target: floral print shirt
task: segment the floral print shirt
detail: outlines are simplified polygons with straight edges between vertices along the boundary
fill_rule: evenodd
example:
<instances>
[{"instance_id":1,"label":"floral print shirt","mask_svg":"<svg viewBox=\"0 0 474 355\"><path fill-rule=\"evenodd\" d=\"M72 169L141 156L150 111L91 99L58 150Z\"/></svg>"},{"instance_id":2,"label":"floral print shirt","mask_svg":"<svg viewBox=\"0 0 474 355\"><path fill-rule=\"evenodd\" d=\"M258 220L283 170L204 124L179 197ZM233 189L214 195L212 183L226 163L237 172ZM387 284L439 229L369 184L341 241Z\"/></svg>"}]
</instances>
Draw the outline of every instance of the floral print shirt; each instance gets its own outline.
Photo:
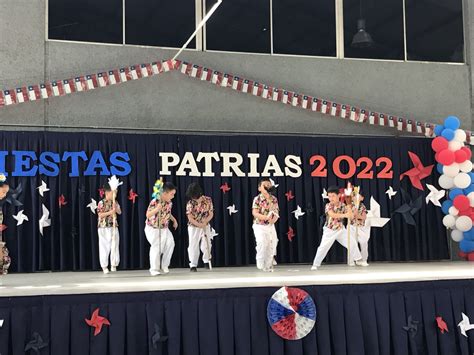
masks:
<instances>
[{"instance_id":1,"label":"floral print shirt","mask_svg":"<svg viewBox=\"0 0 474 355\"><path fill-rule=\"evenodd\" d=\"M192 200L194 199L188 201L186 207L186 214L191 217L199 223L203 223L203 220L208 218L210 214L214 210L212 200L209 196L202 196L201 201L197 200ZM188 220L188 225L192 225L191 224Z\"/></svg>"},{"instance_id":2,"label":"floral print shirt","mask_svg":"<svg viewBox=\"0 0 474 355\"><path fill-rule=\"evenodd\" d=\"M263 194L260 194L253 199L252 209L257 209L259 214L266 215L273 211L276 215L279 215L278 201L276 197L272 195L267 200ZM266 221L258 219L259 218L254 218L254 224L269 225L271 221Z\"/></svg>"},{"instance_id":3,"label":"floral print shirt","mask_svg":"<svg viewBox=\"0 0 474 355\"><path fill-rule=\"evenodd\" d=\"M159 228L161 229L168 228L169 222L171 217L172 203L171 201L167 202L162 200L153 199L150 203L148 207L148 211L155 209L161 203L161 210L156 214L152 216L146 220L146 224L154 228Z\"/></svg>"},{"instance_id":4,"label":"floral print shirt","mask_svg":"<svg viewBox=\"0 0 474 355\"><path fill-rule=\"evenodd\" d=\"M332 230L339 230L343 228L343 218L333 218L328 215L329 211L331 211L338 214L342 214L346 212L346 208L345 204L341 202L333 203L332 204L331 202L326 204L325 208L326 218L326 222L324 226Z\"/></svg>"},{"instance_id":5,"label":"floral print shirt","mask_svg":"<svg viewBox=\"0 0 474 355\"><path fill-rule=\"evenodd\" d=\"M97 212L100 213L105 213L111 211L113 208L113 201L111 200L102 199L98 204L97 207ZM103 218L98 217L98 228L109 228L114 226L113 221L114 217L111 215ZM117 201L116 204L116 208L119 209L120 207ZM118 227L118 223L116 220L115 226Z\"/></svg>"},{"instance_id":6,"label":"floral print shirt","mask_svg":"<svg viewBox=\"0 0 474 355\"><path fill-rule=\"evenodd\" d=\"M367 211L365 206L361 201L359 204L359 208L357 209L354 203L352 206L352 210L354 215L355 215L357 211L358 216L359 214L358 218L353 218L351 221L351 225L355 226L362 227L365 225L365 221L367 216Z\"/></svg>"},{"instance_id":7,"label":"floral print shirt","mask_svg":"<svg viewBox=\"0 0 474 355\"><path fill-rule=\"evenodd\" d=\"M0 239L0 275L6 275L8 272L9 267L11 263L11 259L9 256L9 252L6 246L5 242L3 242L3 234ZM4 211L0 210L0 224L3 224L3 212ZM0 231L0 234L4 233Z\"/></svg>"}]
</instances>

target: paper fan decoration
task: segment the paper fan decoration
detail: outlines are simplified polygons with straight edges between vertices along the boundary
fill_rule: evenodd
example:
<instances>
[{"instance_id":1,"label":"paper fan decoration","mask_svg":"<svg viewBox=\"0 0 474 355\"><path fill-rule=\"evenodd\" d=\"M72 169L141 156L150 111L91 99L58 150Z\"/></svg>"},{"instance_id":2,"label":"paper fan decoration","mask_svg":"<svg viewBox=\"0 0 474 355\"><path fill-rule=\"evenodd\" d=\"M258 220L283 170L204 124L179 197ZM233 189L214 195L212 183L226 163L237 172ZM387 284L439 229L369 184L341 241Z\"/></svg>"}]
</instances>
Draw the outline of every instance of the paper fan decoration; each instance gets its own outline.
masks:
<instances>
[{"instance_id":1,"label":"paper fan decoration","mask_svg":"<svg viewBox=\"0 0 474 355\"><path fill-rule=\"evenodd\" d=\"M314 302L307 292L298 288L283 287L274 293L267 306L267 318L273 330L281 337L288 340L297 340L302 338L309 334L315 325L316 317L316 308Z\"/></svg>"}]
</instances>

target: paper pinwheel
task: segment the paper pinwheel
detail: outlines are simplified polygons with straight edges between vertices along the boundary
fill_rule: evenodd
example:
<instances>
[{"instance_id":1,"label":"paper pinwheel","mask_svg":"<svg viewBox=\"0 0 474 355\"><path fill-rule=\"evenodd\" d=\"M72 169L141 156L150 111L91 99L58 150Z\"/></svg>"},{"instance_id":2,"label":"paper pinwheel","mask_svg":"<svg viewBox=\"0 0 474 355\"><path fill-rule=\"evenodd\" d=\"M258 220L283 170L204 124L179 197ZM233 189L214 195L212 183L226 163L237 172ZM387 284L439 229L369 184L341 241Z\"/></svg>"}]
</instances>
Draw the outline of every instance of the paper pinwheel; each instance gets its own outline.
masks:
<instances>
[{"instance_id":1,"label":"paper pinwheel","mask_svg":"<svg viewBox=\"0 0 474 355\"><path fill-rule=\"evenodd\" d=\"M97 310L96 308L92 314L92 315L91 319L85 319L85 322L91 327L95 328L94 332L94 336L96 336L101 333L102 327L102 326L106 325L110 326L111 324L108 319L99 315L99 313L100 309L98 307Z\"/></svg>"},{"instance_id":2,"label":"paper pinwheel","mask_svg":"<svg viewBox=\"0 0 474 355\"><path fill-rule=\"evenodd\" d=\"M297 205L297 209L291 212L292 213L294 214L296 219L298 220L299 218L300 217L304 215L305 213L305 211L304 213L299 205Z\"/></svg>"},{"instance_id":3,"label":"paper pinwheel","mask_svg":"<svg viewBox=\"0 0 474 355\"><path fill-rule=\"evenodd\" d=\"M405 190L401 189L401 193L403 204L396 209L393 213L401 214L403 217L406 223L415 226L416 222L413 217L422 207L422 196L420 196L413 202L411 197Z\"/></svg>"},{"instance_id":4,"label":"paper pinwheel","mask_svg":"<svg viewBox=\"0 0 474 355\"><path fill-rule=\"evenodd\" d=\"M371 227L383 227L391 219L389 218L382 218L381 215L381 210L380 206L376 200L372 197L371 196L370 203L370 210L367 211L367 215L365 225Z\"/></svg>"},{"instance_id":5,"label":"paper pinwheel","mask_svg":"<svg viewBox=\"0 0 474 355\"><path fill-rule=\"evenodd\" d=\"M419 157L414 153L409 151L408 153L411 160L414 166L414 167L405 172L400 175L400 180L402 180L404 176L408 176L410 180L412 185L416 188L420 190L424 190L422 185L421 180L431 175L434 165L424 166Z\"/></svg>"},{"instance_id":6,"label":"paper pinwheel","mask_svg":"<svg viewBox=\"0 0 474 355\"><path fill-rule=\"evenodd\" d=\"M444 190L439 190L435 187L433 185L427 184L426 185L430 191L428 195L426 197L426 204L429 204L430 200L435 206L437 206L441 207L441 203L438 201L444 197L445 197L446 191Z\"/></svg>"}]
</instances>

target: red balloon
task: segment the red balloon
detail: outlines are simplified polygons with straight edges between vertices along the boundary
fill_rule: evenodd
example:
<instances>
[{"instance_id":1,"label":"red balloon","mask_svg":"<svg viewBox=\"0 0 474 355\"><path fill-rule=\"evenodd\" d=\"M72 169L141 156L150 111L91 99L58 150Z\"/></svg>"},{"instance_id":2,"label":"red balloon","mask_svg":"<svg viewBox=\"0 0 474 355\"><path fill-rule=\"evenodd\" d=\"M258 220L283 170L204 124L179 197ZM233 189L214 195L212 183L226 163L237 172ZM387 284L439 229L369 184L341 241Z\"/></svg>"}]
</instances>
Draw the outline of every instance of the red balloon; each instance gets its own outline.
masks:
<instances>
[{"instance_id":1,"label":"red balloon","mask_svg":"<svg viewBox=\"0 0 474 355\"><path fill-rule=\"evenodd\" d=\"M472 152L471 152L470 148L466 147L462 147L461 150L463 150L467 155L467 160L470 160L472 156Z\"/></svg>"},{"instance_id":2,"label":"red balloon","mask_svg":"<svg viewBox=\"0 0 474 355\"><path fill-rule=\"evenodd\" d=\"M443 150L448 149L449 143L448 145L448 140L445 138L440 136L433 139L431 144L432 148L435 152L439 152Z\"/></svg>"},{"instance_id":3,"label":"red balloon","mask_svg":"<svg viewBox=\"0 0 474 355\"><path fill-rule=\"evenodd\" d=\"M463 212L467 210L470 210L470 202L468 197L464 195L459 195L455 197L453 201L453 205L461 212Z\"/></svg>"},{"instance_id":4,"label":"red balloon","mask_svg":"<svg viewBox=\"0 0 474 355\"><path fill-rule=\"evenodd\" d=\"M458 150L454 152L455 156L455 161L458 163L462 163L468 159L467 156L466 152L461 149Z\"/></svg>"},{"instance_id":5,"label":"red balloon","mask_svg":"<svg viewBox=\"0 0 474 355\"><path fill-rule=\"evenodd\" d=\"M451 165L455 160L455 156L454 152L448 149L444 149L436 154L437 156L437 162L443 165Z\"/></svg>"}]
</instances>

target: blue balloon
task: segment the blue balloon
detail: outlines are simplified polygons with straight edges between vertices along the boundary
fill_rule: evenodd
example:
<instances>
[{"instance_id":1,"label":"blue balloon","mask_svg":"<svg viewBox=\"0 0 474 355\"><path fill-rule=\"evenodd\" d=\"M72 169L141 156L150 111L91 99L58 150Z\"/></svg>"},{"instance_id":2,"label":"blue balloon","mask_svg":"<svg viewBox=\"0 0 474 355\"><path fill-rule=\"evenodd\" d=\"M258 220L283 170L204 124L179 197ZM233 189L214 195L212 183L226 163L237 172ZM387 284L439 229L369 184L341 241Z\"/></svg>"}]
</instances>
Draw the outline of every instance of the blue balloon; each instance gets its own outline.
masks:
<instances>
[{"instance_id":1,"label":"blue balloon","mask_svg":"<svg viewBox=\"0 0 474 355\"><path fill-rule=\"evenodd\" d=\"M474 184L472 184L467 188L463 190L463 191L465 195L468 195L469 193L474 191Z\"/></svg>"},{"instance_id":2,"label":"blue balloon","mask_svg":"<svg viewBox=\"0 0 474 355\"><path fill-rule=\"evenodd\" d=\"M443 174L443 165L439 163L437 165L437 169L438 173Z\"/></svg>"},{"instance_id":3,"label":"blue balloon","mask_svg":"<svg viewBox=\"0 0 474 355\"><path fill-rule=\"evenodd\" d=\"M454 130L458 129L460 126L460 119L455 116L450 116L445 119L444 124L445 128L450 128L448 129Z\"/></svg>"},{"instance_id":4,"label":"blue balloon","mask_svg":"<svg viewBox=\"0 0 474 355\"><path fill-rule=\"evenodd\" d=\"M459 195L463 195L464 193L462 189L458 188L456 188L452 189L449 193L449 198L452 200L454 200L455 197Z\"/></svg>"},{"instance_id":5,"label":"blue balloon","mask_svg":"<svg viewBox=\"0 0 474 355\"><path fill-rule=\"evenodd\" d=\"M434 132L436 136L441 136L441 134L445 127L442 125L436 125L434 129Z\"/></svg>"},{"instance_id":6,"label":"blue balloon","mask_svg":"<svg viewBox=\"0 0 474 355\"><path fill-rule=\"evenodd\" d=\"M452 207L453 203L453 201L451 200L447 200L443 202L441 208L444 214L449 214L449 208Z\"/></svg>"},{"instance_id":7,"label":"blue balloon","mask_svg":"<svg viewBox=\"0 0 474 355\"><path fill-rule=\"evenodd\" d=\"M470 241L474 241L474 228L472 228L468 231L463 233L463 235L464 239Z\"/></svg>"},{"instance_id":8,"label":"blue balloon","mask_svg":"<svg viewBox=\"0 0 474 355\"><path fill-rule=\"evenodd\" d=\"M474 241L471 241L463 239L463 240L460 241L459 246L461 250L465 253L470 253L468 252L474 251Z\"/></svg>"},{"instance_id":9,"label":"blue balloon","mask_svg":"<svg viewBox=\"0 0 474 355\"><path fill-rule=\"evenodd\" d=\"M471 180L471 184L474 183L474 171L473 173L472 171L467 174L470 176Z\"/></svg>"},{"instance_id":10,"label":"blue balloon","mask_svg":"<svg viewBox=\"0 0 474 355\"><path fill-rule=\"evenodd\" d=\"M445 138L449 141L453 140L455 134L454 130L453 130L449 128L446 128L442 131L441 136Z\"/></svg>"}]
</instances>

